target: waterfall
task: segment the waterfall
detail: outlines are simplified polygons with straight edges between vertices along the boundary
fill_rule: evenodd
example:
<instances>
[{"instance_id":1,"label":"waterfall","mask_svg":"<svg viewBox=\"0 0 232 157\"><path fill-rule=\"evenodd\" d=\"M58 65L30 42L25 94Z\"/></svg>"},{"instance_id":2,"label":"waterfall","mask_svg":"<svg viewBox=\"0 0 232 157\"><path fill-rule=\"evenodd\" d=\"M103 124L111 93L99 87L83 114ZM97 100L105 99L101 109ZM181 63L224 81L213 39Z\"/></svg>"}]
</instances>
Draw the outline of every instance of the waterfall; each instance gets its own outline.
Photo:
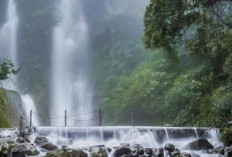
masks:
<instances>
[{"instance_id":1,"label":"waterfall","mask_svg":"<svg viewBox=\"0 0 232 157\"><path fill-rule=\"evenodd\" d=\"M8 0L8 3L6 17L6 21L0 29L0 53L1 59L4 58L11 60L13 64L17 67L19 66L17 62L17 37L18 19L16 7L16 4L14 0ZM5 80L1 80L0 83L1 87L6 88L4 89L18 91L17 84L17 78L13 75L9 78ZM32 111L36 112L36 108L34 103L32 99L29 95L21 95L21 97L23 104L24 110L29 113L29 110L34 110ZM35 116L33 118L34 124L38 125L38 121Z\"/></svg>"},{"instance_id":2,"label":"waterfall","mask_svg":"<svg viewBox=\"0 0 232 157\"><path fill-rule=\"evenodd\" d=\"M21 97L23 102L23 106L28 116L30 112L30 110L31 110L35 112L36 112L36 110L34 102L31 97L30 95L22 95ZM39 124L39 122L37 116L34 115L32 118L32 126L38 126Z\"/></svg>"},{"instance_id":3,"label":"waterfall","mask_svg":"<svg viewBox=\"0 0 232 157\"><path fill-rule=\"evenodd\" d=\"M16 8L16 4L15 4L14 0L8 0L8 4L6 17L6 21L0 29L0 54L2 58L5 58L10 59L17 67L17 32L18 20ZM1 86L6 89L11 90L16 90L16 78L13 76L11 76L11 79L9 79L1 81Z\"/></svg>"},{"instance_id":4,"label":"waterfall","mask_svg":"<svg viewBox=\"0 0 232 157\"><path fill-rule=\"evenodd\" d=\"M64 111L67 110L67 115L83 114L72 118L67 125L71 126L78 125L78 126L85 125L92 125L88 120L93 118L90 115L82 113L86 113L91 112L92 106L91 97L92 99L92 94L89 88L87 73L88 65L88 29L84 14L82 9L82 5L80 0L62 0L58 5L59 14L56 16L59 16L61 20L59 24L54 28L53 37L53 44L52 65L51 94L50 117L58 117L64 115ZM51 125L57 126L63 124L63 119L59 119L52 121Z\"/></svg>"},{"instance_id":5,"label":"waterfall","mask_svg":"<svg viewBox=\"0 0 232 157\"><path fill-rule=\"evenodd\" d=\"M167 143L173 144L179 148L184 148L182 147L192 141L202 138L206 139L215 146L223 145L219 140L220 135L218 129L204 128L196 128L205 134L197 135L200 137L196 138L193 128L173 127L166 128L166 127L134 126L136 127L126 126L107 126L105 127L37 127L37 136L45 136L52 140L56 144L60 143L62 145L59 141L59 139L69 139L74 147L83 147L93 145L105 145L108 147L113 147L118 146L122 143L133 144L137 143L147 148L159 148L163 147ZM167 128L170 132L168 133L173 137L168 139L164 133L167 132ZM207 134L209 136L204 136Z\"/></svg>"},{"instance_id":6,"label":"waterfall","mask_svg":"<svg viewBox=\"0 0 232 157\"><path fill-rule=\"evenodd\" d=\"M16 59L17 47L17 33L18 19L16 9L16 5L14 1L15 0L8 0L7 15L5 24L2 27L0 31L0 46L2 50L2 51L6 51L5 52L1 52L1 54L5 53L5 55L3 55L5 57L12 60L13 63L17 65ZM7 54L9 55L6 56L6 53Z\"/></svg>"}]
</instances>

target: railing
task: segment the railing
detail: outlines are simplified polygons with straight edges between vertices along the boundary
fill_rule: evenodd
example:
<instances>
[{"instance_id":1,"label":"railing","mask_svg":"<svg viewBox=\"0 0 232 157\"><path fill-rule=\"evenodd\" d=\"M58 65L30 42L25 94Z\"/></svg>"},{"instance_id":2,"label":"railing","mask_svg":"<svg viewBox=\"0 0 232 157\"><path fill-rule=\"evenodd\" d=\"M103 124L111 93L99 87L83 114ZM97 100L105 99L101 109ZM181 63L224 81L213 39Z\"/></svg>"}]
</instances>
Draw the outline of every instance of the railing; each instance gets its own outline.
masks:
<instances>
[{"instance_id":1,"label":"railing","mask_svg":"<svg viewBox=\"0 0 232 157\"><path fill-rule=\"evenodd\" d=\"M104 122L110 122L106 115L102 110L98 110L86 113L74 114L68 114L67 110L64 110L64 114L56 117L51 117L43 115L34 111L30 110L27 116L20 116L16 118L19 119L19 127L34 127L33 124L33 117L36 116L38 117L36 118L45 119L50 121L54 121L57 120L62 121L59 119L63 119L63 124L60 126L66 127L70 126L68 125L70 121L77 123L86 122L95 122L98 124L90 126L102 126ZM131 126L134 126L135 124L135 114L132 110L131 115ZM81 119L77 117L82 117L86 115L91 115L88 117L92 117L89 119L85 119L83 118ZM162 119L163 121L163 118ZM162 123L163 125L163 122Z\"/></svg>"}]
</instances>

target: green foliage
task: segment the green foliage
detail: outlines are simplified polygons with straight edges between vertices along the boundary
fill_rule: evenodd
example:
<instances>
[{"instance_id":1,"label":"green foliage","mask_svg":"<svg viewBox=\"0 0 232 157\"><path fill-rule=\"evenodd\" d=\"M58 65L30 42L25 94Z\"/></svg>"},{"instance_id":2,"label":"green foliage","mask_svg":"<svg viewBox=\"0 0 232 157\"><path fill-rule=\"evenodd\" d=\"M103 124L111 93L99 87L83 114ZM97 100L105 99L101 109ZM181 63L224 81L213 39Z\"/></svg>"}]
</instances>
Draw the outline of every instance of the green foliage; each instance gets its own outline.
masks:
<instances>
[{"instance_id":1,"label":"green foliage","mask_svg":"<svg viewBox=\"0 0 232 157\"><path fill-rule=\"evenodd\" d=\"M144 18L145 29L143 38L147 48L154 50L158 48L162 48L166 51L156 51L152 54L166 53L163 58L170 61L163 64L159 64L161 63L150 65L160 67L156 69L154 67L151 72L155 73L157 72L167 74L160 80L156 83L162 86L163 80L169 82L168 87L163 87L165 92L160 92L155 97L160 99L158 106L165 106L160 108L157 106L158 112L164 111L165 117L165 122L173 125L192 126L210 126L223 127L231 119L232 103L231 83L232 45L231 46L232 39L230 11L224 8L232 2L222 0L212 1L208 0L204 1L196 1L192 0L188 1L181 0L165 1L151 0L149 5L147 6ZM150 57L151 63L159 62L159 58ZM149 84L151 89L156 85ZM152 100L148 96L146 99ZM140 92L145 89L139 89ZM153 102L156 100L152 97ZM145 102L144 106L148 106ZM160 89L155 87L155 90ZM133 95L136 99L136 94Z\"/></svg>"},{"instance_id":2,"label":"green foliage","mask_svg":"<svg viewBox=\"0 0 232 157\"><path fill-rule=\"evenodd\" d=\"M228 127L224 127L226 128L223 128L223 130L221 134L221 139L224 143L226 146L230 146L232 143L232 128Z\"/></svg>"},{"instance_id":3,"label":"green foliage","mask_svg":"<svg viewBox=\"0 0 232 157\"><path fill-rule=\"evenodd\" d=\"M170 122L174 125L182 126L185 125L191 126L192 125L199 125L195 120L197 119L201 111L201 101L203 101L205 97L205 95L210 94L210 89L212 89L213 79L213 73L211 72L209 67L205 65L200 65L200 66L190 69L182 74L181 74L176 78L173 86L167 93L165 97L166 101L166 113L170 113L167 118L168 118L169 124Z\"/></svg>"},{"instance_id":4,"label":"green foliage","mask_svg":"<svg viewBox=\"0 0 232 157\"><path fill-rule=\"evenodd\" d=\"M4 114L3 115L2 111L0 111L0 128L5 128L10 127L10 125Z\"/></svg>"},{"instance_id":5,"label":"green foliage","mask_svg":"<svg viewBox=\"0 0 232 157\"><path fill-rule=\"evenodd\" d=\"M229 13L222 9L231 2L225 1L223 4L223 0L218 0L214 1L208 0L203 1L187 0L175 0L169 1L167 0L163 1L155 0L151 0L149 5L146 10L144 17L145 31L144 35L144 39L145 43L148 48L156 48L162 47L169 48L176 44L181 43L181 41L186 34L188 39L189 31L193 25L196 27L194 38L194 40L207 40L210 36L214 40L220 38L220 30L223 26L220 25L230 26L230 24L224 22L224 16L223 12ZM203 42L202 44L211 45L211 44L207 42ZM200 48L206 49L205 45ZM217 13L220 12L220 15Z\"/></svg>"},{"instance_id":6,"label":"green foliage","mask_svg":"<svg viewBox=\"0 0 232 157\"><path fill-rule=\"evenodd\" d=\"M149 124L153 124L157 123L161 124L161 115L159 112L163 108L162 104L164 104L163 96L169 87L172 83L171 79L175 74L168 74L165 71L169 64L169 60L164 57L165 52L159 53L159 52L164 50L157 50L156 60L155 61L148 57L147 61L139 65L130 75L126 76L119 76L116 80L117 84L113 87L107 88L104 96L105 98L103 102L105 110L110 111L113 113L111 116L116 124L130 124L130 119L125 119L133 110L137 117L136 124L144 125ZM149 55L152 56L153 54Z\"/></svg>"},{"instance_id":7,"label":"green foliage","mask_svg":"<svg viewBox=\"0 0 232 157\"><path fill-rule=\"evenodd\" d=\"M16 69L16 68L12 62L8 60L0 60L0 80L3 80L9 78L9 75L14 74L12 75L16 75L19 71L21 69Z\"/></svg>"},{"instance_id":8,"label":"green foliage","mask_svg":"<svg viewBox=\"0 0 232 157\"><path fill-rule=\"evenodd\" d=\"M140 61L140 64L129 73L122 73L122 69L118 68L118 75L109 78L109 82L104 83L105 87L103 91L103 105L105 110L110 112L113 124L130 124L129 116L133 110L138 118L135 123L140 124L161 125L161 113L164 113L164 123L179 126L207 126L224 127L231 118L232 106L232 83L231 71L232 59L232 35L230 23L230 12L222 9L231 2L225 1L192 1L194 0L186 1L182 0L166 1L151 0L146 10L144 17L145 30L143 38L145 46L153 52L148 52L144 50L146 59ZM118 64L123 63L119 60ZM220 17L217 13L220 12Z\"/></svg>"}]
</instances>

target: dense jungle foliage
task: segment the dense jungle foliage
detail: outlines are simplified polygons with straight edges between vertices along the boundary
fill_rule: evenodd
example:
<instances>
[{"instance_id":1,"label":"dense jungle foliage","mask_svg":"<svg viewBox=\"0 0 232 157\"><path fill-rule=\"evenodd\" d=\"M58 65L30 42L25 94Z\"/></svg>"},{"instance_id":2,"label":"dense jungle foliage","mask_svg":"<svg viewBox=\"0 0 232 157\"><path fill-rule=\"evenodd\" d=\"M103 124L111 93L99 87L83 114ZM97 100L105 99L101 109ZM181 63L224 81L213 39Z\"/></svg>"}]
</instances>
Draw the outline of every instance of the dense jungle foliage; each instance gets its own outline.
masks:
<instances>
[{"instance_id":1,"label":"dense jungle foliage","mask_svg":"<svg viewBox=\"0 0 232 157\"><path fill-rule=\"evenodd\" d=\"M135 115L135 124L146 125L161 125L163 120L165 125L169 124L175 126L208 126L221 127L226 126L232 117L232 86L231 82L232 44L231 2L220 0L213 1L209 0L204 1L184 0L165 1L151 0L146 9L144 20L145 27L143 39L146 47L150 52L144 51L145 58L135 67L126 73L115 73L107 84L103 91L103 103L105 111L110 112L113 117L113 123L117 124L123 122L129 124L131 120L130 117L130 112L134 111ZM118 65L123 67L124 65L122 61L116 59Z\"/></svg>"}]
</instances>

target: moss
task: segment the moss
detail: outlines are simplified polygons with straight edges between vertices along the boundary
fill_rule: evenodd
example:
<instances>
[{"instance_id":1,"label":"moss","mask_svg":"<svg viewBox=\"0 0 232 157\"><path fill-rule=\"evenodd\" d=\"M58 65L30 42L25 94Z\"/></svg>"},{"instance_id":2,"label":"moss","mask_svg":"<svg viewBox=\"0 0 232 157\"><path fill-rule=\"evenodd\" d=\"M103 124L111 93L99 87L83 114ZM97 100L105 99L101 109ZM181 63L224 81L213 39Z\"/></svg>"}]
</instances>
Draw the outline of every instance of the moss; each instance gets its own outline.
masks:
<instances>
[{"instance_id":1,"label":"moss","mask_svg":"<svg viewBox=\"0 0 232 157\"><path fill-rule=\"evenodd\" d=\"M11 126L5 116L2 112L1 110L0 113L0 128L7 128Z\"/></svg>"},{"instance_id":2,"label":"moss","mask_svg":"<svg viewBox=\"0 0 232 157\"><path fill-rule=\"evenodd\" d=\"M221 134L221 139L224 143L226 146L230 146L232 143L232 128L226 127L227 128L223 128L223 130Z\"/></svg>"},{"instance_id":3,"label":"moss","mask_svg":"<svg viewBox=\"0 0 232 157\"><path fill-rule=\"evenodd\" d=\"M9 103L6 92L6 90L2 88L0 88L0 128L6 128L11 126L7 118L6 117L7 112L6 114L5 109L5 108L9 106L10 106Z\"/></svg>"}]
</instances>

